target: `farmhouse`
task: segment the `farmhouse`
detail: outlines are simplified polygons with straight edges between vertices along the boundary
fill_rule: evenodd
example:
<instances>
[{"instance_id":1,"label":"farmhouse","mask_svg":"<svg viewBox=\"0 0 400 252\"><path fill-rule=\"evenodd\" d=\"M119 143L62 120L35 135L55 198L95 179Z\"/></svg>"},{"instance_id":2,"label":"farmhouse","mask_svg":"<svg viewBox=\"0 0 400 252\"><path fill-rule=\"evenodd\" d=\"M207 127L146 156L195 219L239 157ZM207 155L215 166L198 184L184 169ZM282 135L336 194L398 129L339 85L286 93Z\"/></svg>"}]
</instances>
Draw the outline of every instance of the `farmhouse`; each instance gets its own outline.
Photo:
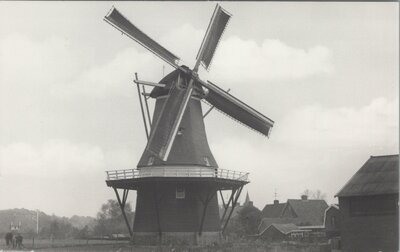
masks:
<instances>
[{"instance_id":1,"label":"farmhouse","mask_svg":"<svg viewBox=\"0 0 400 252\"><path fill-rule=\"evenodd\" d=\"M399 237L398 226L399 220L398 216L399 166L399 155L389 155L387 156L371 156L368 161L364 164L336 195L339 199L339 203L342 220L340 228L341 238L343 251L355 252L360 251L366 252L371 251L398 251L398 241Z\"/></svg>"},{"instance_id":2,"label":"farmhouse","mask_svg":"<svg viewBox=\"0 0 400 252\"><path fill-rule=\"evenodd\" d=\"M307 196L303 195L300 199L289 199L285 204L280 204L276 200L273 205L269 205L265 206L262 212L263 219L262 219L258 229L260 237L269 240L268 234L277 232L270 232L264 233L271 225L275 225L275 229L278 227L274 224L292 224L296 226L297 231L302 230L301 237L305 236L306 231L308 235L320 237L321 236L325 236L324 229L324 221L325 211L328 207L327 203L324 200L314 199L309 200Z\"/></svg>"},{"instance_id":3,"label":"farmhouse","mask_svg":"<svg viewBox=\"0 0 400 252\"><path fill-rule=\"evenodd\" d=\"M280 217L286 205L286 203L279 203L279 200L274 200L274 204L266 204L261 213L262 218L276 218Z\"/></svg>"}]
</instances>

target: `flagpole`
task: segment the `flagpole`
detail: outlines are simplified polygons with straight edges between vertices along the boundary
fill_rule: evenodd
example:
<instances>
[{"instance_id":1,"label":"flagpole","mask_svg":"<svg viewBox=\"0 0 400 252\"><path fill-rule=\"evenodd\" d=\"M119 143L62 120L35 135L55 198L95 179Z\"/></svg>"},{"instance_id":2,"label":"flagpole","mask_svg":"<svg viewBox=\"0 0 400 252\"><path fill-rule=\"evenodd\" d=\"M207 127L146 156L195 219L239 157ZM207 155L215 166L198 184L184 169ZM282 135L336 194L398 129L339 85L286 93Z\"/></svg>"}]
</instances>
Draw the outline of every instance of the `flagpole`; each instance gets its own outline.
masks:
<instances>
[{"instance_id":1,"label":"flagpole","mask_svg":"<svg viewBox=\"0 0 400 252\"><path fill-rule=\"evenodd\" d=\"M37 234L39 234L39 211L37 208L36 213L37 213L36 220L37 223L36 224Z\"/></svg>"}]
</instances>

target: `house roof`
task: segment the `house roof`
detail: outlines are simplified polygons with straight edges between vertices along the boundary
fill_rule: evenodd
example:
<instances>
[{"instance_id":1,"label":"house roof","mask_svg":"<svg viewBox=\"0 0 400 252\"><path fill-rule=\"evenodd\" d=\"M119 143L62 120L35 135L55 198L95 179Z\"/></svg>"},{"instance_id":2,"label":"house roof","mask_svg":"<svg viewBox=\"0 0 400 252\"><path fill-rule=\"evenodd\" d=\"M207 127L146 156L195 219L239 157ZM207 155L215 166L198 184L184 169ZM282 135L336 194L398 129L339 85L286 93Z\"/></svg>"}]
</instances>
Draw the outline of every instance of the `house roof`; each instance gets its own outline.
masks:
<instances>
[{"instance_id":1,"label":"house roof","mask_svg":"<svg viewBox=\"0 0 400 252\"><path fill-rule=\"evenodd\" d=\"M272 224L270 225L265 229L261 232L261 234L265 232L267 230L272 227L274 227L279 231L284 234L288 234L293 231L299 230L297 226L296 225L292 223L287 223L289 224Z\"/></svg>"},{"instance_id":2,"label":"house roof","mask_svg":"<svg viewBox=\"0 0 400 252\"><path fill-rule=\"evenodd\" d=\"M385 156L371 156L367 161L353 176L335 196L339 197L354 196L367 196L372 195L393 194L399 192L399 155L389 155Z\"/></svg>"},{"instance_id":3,"label":"house roof","mask_svg":"<svg viewBox=\"0 0 400 252\"><path fill-rule=\"evenodd\" d=\"M328 207L328 204L323 200L315 200L317 199L305 200L289 199L286 203L271 205L266 205L262 212L262 219L258 228L259 232L263 231L264 229L268 227L272 224L287 224L291 223L300 226L322 226L324 223L324 219L325 211ZM293 212L294 212L295 216L288 217L288 216L283 217L282 215L286 209L290 207Z\"/></svg>"},{"instance_id":4,"label":"house roof","mask_svg":"<svg viewBox=\"0 0 400 252\"><path fill-rule=\"evenodd\" d=\"M323 200L312 199L312 200L291 199L287 201L287 208L289 204L296 215L296 220L295 224L299 226L308 226L323 225L325 209L328 207L327 203Z\"/></svg>"},{"instance_id":5,"label":"house roof","mask_svg":"<svg viewBox=\"0 0 400 252\"><path fill-rule=\"evenodd\" d=\"M261 213L261 216L264 218L275 218L280 217L284 208L286 204L287 203L276 203L278 204L273 204L265 205Z\"/></svg>"},{"instance_id":6,"label":"house roof","mask_svg":"<svg viewBox=\"0 0 400 252\"><path fill-rule=\"evenodd\" d=\"M263 218L260 223L259 227L258 228L259 233L265 232L263 231L273 224L295 224L297 219L298 218Z\"/></svg>"}]
</instances>

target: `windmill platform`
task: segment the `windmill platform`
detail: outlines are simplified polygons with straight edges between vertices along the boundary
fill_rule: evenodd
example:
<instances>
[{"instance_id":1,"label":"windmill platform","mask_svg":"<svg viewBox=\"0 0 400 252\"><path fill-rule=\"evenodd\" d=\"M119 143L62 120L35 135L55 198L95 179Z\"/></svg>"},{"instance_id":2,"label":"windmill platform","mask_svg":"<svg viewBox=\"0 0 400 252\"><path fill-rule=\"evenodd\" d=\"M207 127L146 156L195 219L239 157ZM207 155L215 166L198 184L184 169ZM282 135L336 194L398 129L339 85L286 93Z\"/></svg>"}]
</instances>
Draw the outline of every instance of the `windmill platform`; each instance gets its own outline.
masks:
<instances>
[{"instance_id":1,"label":"windmill platform","mask_svg":"<svg viewBox=\"0 0 400 252\"><path fill-rule=\"evenodd\" d=\"M112 187L115 192L133 242L137 244L171 244L191 244L202 245L222 242L223 238L223 233L230 218L244 185L249 183L248 173L239 172L222 169L212 169L201 167L194 168L172 167L161 167L149 169L132 169L107 171L107 186ZM137 197L135 217L135 222L131 225L123 210L130 190L137 191ZM219 191L224 209L223 216L219 216L219 209L217 195ZM229 197L224 199L222 191L229 191Z\"/></svg>"}]
</instances>

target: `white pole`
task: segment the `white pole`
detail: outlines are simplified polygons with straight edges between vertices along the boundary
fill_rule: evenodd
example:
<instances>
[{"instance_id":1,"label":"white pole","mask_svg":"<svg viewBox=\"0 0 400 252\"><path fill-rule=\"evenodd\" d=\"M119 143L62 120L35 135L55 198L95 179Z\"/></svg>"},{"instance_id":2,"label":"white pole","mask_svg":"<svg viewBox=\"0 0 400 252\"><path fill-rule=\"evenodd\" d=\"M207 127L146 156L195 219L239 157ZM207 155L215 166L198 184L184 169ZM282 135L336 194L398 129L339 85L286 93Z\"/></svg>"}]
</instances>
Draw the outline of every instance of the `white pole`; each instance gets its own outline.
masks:
<instances>
[{"instance_id":1,"label":"white pole","mask_svg":"<svg viewBox=\"0 0 400 252\"><path fill-rule=\"evenodd\" d=\"M39 211L37 208L36 212L37 212L36 220L37 224L36 222L37 235L39 232Z\"/></svg>"}]
</instances>

